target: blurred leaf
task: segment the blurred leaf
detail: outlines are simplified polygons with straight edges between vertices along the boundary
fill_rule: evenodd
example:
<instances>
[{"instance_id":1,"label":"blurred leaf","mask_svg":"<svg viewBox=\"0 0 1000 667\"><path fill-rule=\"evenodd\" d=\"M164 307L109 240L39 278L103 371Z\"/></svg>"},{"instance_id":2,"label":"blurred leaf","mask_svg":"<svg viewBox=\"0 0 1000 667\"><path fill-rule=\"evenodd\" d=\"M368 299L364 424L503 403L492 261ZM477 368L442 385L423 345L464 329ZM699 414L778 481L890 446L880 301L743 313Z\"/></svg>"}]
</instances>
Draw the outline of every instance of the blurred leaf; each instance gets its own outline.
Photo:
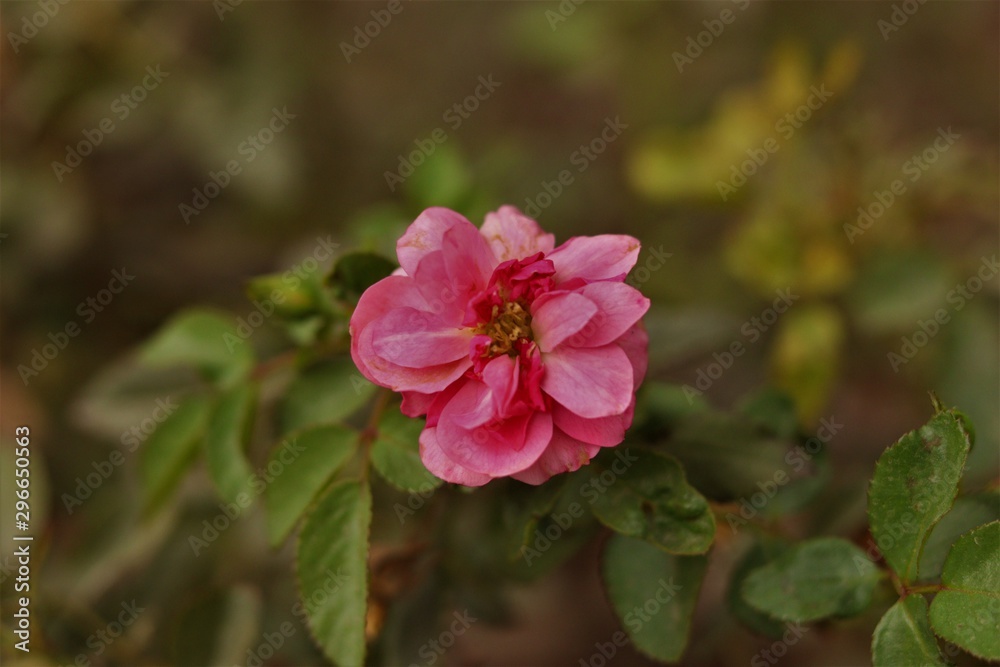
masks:
<instances>
[{"instance_id":1,"label":"blurred leaf","mask_svg":"<svg viewBox=\"0 0 1000 667\"><path fill-rule=\"evenodd\" d=\"M157 508L173 490L187 468L193 461L200 439L204 436L212 404L208 398L195 396L182 400L174 413L168 416L147 439L140 450L140 475L144 497L144 507L147 512Z\"/></svg>"},{"instance_id":2,"label":"blurred leaf","mask_svg":"<svg viewBox=\"0 0 1000 667\"><path fill-rule=\"evenodd\" d=\"M798 430L798 422L794 402L786 393L775 389L765 389L744 398L737 407L738 411L746 416L757 425L761 426L774 436L785 439L792 438Z\"/></svg>"},{"instance_id":3,"label":"blurred leaf","mask_svg":"<svg viewBox=\"0 0 1000 667\"><path fill-rule=\"evenodd\" d=\"M313 499L334 473L344 466L356 450L358 437L356 432L341 426L331 425L300 431L287 436L280 445L272 449L266 469L272 478L267 487L267 531L270 544L277 545L282 541L309 507Z\"/></svg>"},{"instance_id":4,"label":"blurred leaf","mask_svg":"<svg viewBox=\"0 0 1000 667\"><path fill-rule=\"evenodd\" d=\"M371 493L367 484L357 480L343 480L332 485L319 500L304 522L297 550L297 564L300 592L312 635L328 658L337 666L350 667L363 665L365 656L368 580L368 536L372 513Z\"/></svg>"},{"instance_id":5,"label":"blurred leaf","mask_svg":"<svg viewBox=\"0 0 1000 667\"><path fill-rule=\"evenodd\" d=\"M898 667L902 665L914 665L943 667L947 664L941 653L928 621L928 603L922 595L911 595L896 602L882 618L875 629L872 642L872 658L874 667Z\"/></svg>"},{"instance_id":6,"label":"blurred leaf","mask_svg":"<svg viewBox=\"0 0 1000 667\"><path fill-rule=\"evenodd\" d=\"M227 392L218 402L214 409L204 441L208 470L222 498L230 502L235 502L237 496L248 491L252 473L245 451L252 428L256 406L257 390L255 385L248 384L239 386Z\"/></svg>"},{"instance_id":7,"label":"blurred leaf","mask_svg":"<svg viewBox=\"0 0 1000 667\"><path fill-rule=\"evenodd\" d=\"M938 256L926 251L885 251L872 255L868 263L864 265L849 296L849 302L859 326L867 332L875 335L904 331L908 332L917 326L918 320L932 318L935 311L945 305L944 297L950 282L950 272Z\"/></svg>"},{"instance_id":8,"label":"blurred leaf","mask_svg":"<svg viewBox=\"0 0 1000 667\"><path fill-rule=\"evenodd\" d=\"M840 538L818 538L801 543L784 552L769 564L755 570L748 575L742 587L743 597L750 605L774 618L786 621L807 622L834 616L851 616L861 613L871 601L875 586L879 580L879 570L858 547Z\"/></svg>"},{"instance_id":9,"label":"blurred leaf","mask_svg":"<svg viewBox=\"0 0 1000 667\"><path fill-rule=\"evenodd\" d=\"M365 404L375 392L376 387L360 375L350 358L344 357L309 368L298 375L288 388L283 401L281 413L282 431L286 433L307 427L341 422Z\"/></svg>"},{"instance_id":10,"label":"blurred leaf","mask_svg":"<svg viewBox=\"0 0 1000 667\"><path fill-rule=\"evenodd\" d=\"M938 412L925 426L907 434L886 450L878 460L869 490L869 517L872 535L886 561L904 583L911 583L917 579L920 555L928 534L938 521L952 507L969 448L969 440L954 412Z\"/></svg>"},{"instance_id":11,"label":"blurred leaf","mask_svg":"<svg viewBox=\"0 0 1000 667\"><path fill-rule=\"evenodd\" d=\"M1000 519L1000 488L957 498L951 510L945 514L933 529L926 541L920 563L919 574L919 581L935 580L940 577L946 557L955 541L962 535L977 527Z\"/></svg>"},{"instance_id":12,"label":"blurred leaf","mask_svg":"<svg viewBox=\"0 0 1000 667\"><path fill-rule=\"evenodd\" d=\"M945 563L942 575L942 582L946 588L936 595L930 607L930 620L935 632L940 636L978 657L993 661L1000 660L1000 554L1000 521L995 521L961 536L954 545Z\"/></svg>"},{"instance_id":13,"label":"blurred leaf","mask_svg":"<svg viewBox=\"0 0 1000 667\"><path fill-rule=\"evenodd\" d=\"M426 662L426 644L428 638L438 636L443 629L440 616L445 604L442 578L435 572L423 578L414 590L405 592L390 605L381 639L382 654L379 664L392 665L403 665L420 664ZM423 648L425 654L420 653Z\"/></svg>"},{"instance_id":14,"label":"blurred leaf","mask_svg":"<svg viewBox=\"0 0 1000 667\"><path fill-rule=\"evenodd\" d=\"M783 316L778 325L779 329L773 355L773 366L778 386L789 393L795 399L801 422L810 423L815 419L826 404L836 378L843 336L843 322L839 311L830 306L818 305L803 305Z\"/></svg>"},{"instance_id":15,"label":"blurred leaf","mask_svg":"<svg viewBox=\"0 0 1000 667\"><path fill-rule=\"evenodd\" d=\"M298 319L324 311L325 307L320 285L314 280L303 280L288 270L287 272L271 274L254 277L247 283L246 292L248 297L259 311L265 315L272 309L274 314L281 318Z\"/></svg>"},{"instance_id":16,"label":"blurred leaf","mask_svg":"<svg viewBox=\"0 0 1000 667\"><path fill-rule=\"evenodd\" d=\"M686 647L691 628L693 613L707 565L705 556L684 557L666 553L646 542L620 535L612 535L605 548L601 569L606 590L617 615L636 648L657 660L671 662L679 661Z\"/></svg>"},{"instance_id":17,"label":"blurred leaf","mask_svg":"<svg viewBox=\"0 0 1000 667\"><path fill-rule=\"evenodd\" d=\"M654 304L643 319L651 340L656 341L649 350L651 368L659 368L730 343L734 330L738 323L731 315L707 308L667 309Z\"/></svg>"},{"instance_id":18,"label":"blurred leaf","mask_svg":"<svg viewBox=\"0 0 1000 667\"><path fill-rule=\"evenodd\" d=\"M229 589L225 594L224 606L213 620L217 620L219 626L214 628L212 652L210 659L204 664L221 665L238 664L246 660L248 652L256 649L260 637L263 606L260 593L248 585L237 585ZM179 664L200 664L193 661Z\"/></svg>"},{"instance_id":19,"label":"blurred leaf","mask_svg":"<svg viewBox=\"0 0 1000 667\"><path fill-rule=\"evenodd\" d=\"M248 376L254 365L254 356L251 348L238 333L231 319L215 312L202 309L190 309L175 315L142 347L141 361L157 367L178 365L196 368L211 382L223 388L231 387Z\"/></svg>"},{"instance_id":20,"label":"blurred leaf","mask_svg":"<svg viewBox=\"0 0 1000 667\"><path fill-rule=\"evenodd\" d=\"M471 184L470 170L461 157L453 142L436 144L431 155L426 155L422 163L418 165L411 160L414 165L412 174L406 180L403 187L410 200L420 208L435 206L442 206L455 209L460 208ZM415 149L411 154L419 152ZM428 137L425 141L432 142Z\"/></svg>"},{"instance_id":21,"label":"blurred leaf","mask_svg":"<svg viewBox=\"0 0 1000 667\"><path fill-rule=\"evenodd\" d=\"M339 297L355 304L362 294L372 285L391 274L397 267L396 263L376 254L365 252L355 252L343 256L338 260L328 281L333 286Z\"/></svg>"},{"instance_id":22,"label":"blurred leaf","mask_svg":"<svg viewBox=\"0 0 1000 667\"><path fill-rule=\"evenodd\" d=\"M779 638L786 629L785 624L774 619L751 606L743 599L742 590L745 580L750 573L776 559L790 548L785 542L769 538L763 538L755 541L733 570L730 579L726 594L726 602L729 609L736 618L754 632L772 638Z\"/></svg>"},{"instance_id":23,"label":"blurred leaf","mask_svg":"<svg viewBox=\"0 0 1000 667\"><path fill-rule=\"evenodd\" d=\"M522 557L524 552L522 550L530 545L541 521L551 515L557 501L565 486L566 476L564 475L537 486L530 486L521 484L508 488L501 506L504 532L510 538L512 558Z\"/></svg>"},{"instance_id":24,"label":"blurred leaf","mask_svg":"<svg viewBox=\"0 0 1000 667\"><path fill-rule=\"evenodd\" d=\"M705 553L712 544L715 534L715 519L706 499L687 483L680 463L670 456L632 447L610 451L592 462L590 488L593 512L600 521L617 532L628 536L641 538L671 553L687 555Z\"/></svg>"},{"instance_id":25,"label":"blurred leaf","mask_svg":"<svg viewBox=\"0 0 1000 667\"><path fill-rule=\"evenodd\" d=\"M443 482L430 473L423 464L419 452L419 436L424 426L423 420L409 418L395 410L388 410L383 415L378 425L378 435L371 448L371 460L375 468L384 479L402 491L415 492L432 490Z\"/></svg>"}]
</instances>

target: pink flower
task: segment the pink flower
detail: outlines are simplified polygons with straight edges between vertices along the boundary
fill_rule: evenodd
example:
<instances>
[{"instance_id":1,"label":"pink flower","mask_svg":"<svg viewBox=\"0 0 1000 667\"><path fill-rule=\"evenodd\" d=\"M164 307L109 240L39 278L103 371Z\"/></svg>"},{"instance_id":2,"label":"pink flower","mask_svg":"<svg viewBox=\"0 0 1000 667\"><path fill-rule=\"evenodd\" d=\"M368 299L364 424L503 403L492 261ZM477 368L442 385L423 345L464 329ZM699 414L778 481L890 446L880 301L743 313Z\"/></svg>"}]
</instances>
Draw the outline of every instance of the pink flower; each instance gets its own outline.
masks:
<instances>
[{"instance_id":1,"label":"pink flower","mask_svg":"<svg viewBox=\"0 0 1000 667\"><path fill-rule=\"evenodd\" d=\"M428 415L420 440L421 459L432 473L448 482L476 486L506 475L533 485L586 464L601 448L619 445L632 421L635 392L646 372L648 337L640 322L650 301L623 280L638 258L640 244L633 236L617 235L572 238L554 249L554 237L510 205L488 214L480 231L460 214L444 208L428 208L413 222L396 246L401 269L367 289L351 318L352 356L360 371L372 382L403 393L402 411L410 416Z\"/></svg>"}]
</instances>

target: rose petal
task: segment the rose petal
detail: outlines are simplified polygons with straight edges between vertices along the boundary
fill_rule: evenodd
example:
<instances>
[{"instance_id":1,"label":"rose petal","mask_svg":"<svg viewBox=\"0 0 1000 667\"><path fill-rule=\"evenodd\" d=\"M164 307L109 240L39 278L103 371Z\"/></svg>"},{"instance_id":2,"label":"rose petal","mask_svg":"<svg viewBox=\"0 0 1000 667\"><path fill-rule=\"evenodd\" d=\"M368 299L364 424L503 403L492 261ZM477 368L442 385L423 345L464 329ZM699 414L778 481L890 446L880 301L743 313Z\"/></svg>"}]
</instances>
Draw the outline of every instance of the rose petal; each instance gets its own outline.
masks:
<instances>
[{"instance_id":1,"label":"rose petal","mask_svg":"<svg viewBox=\"0 0 1000 667\"><path fill-rule=\"evenodd\" d=\"M555 263L557 285L578 277L588 282L613 279L622 279L636 263L640 249L640 242L633 237L625 235L600 235L589 237L573 237L557 248L546 257Z\"/></svg>"},{"instance_id":2,"label":"rose petal","mask_svg":"<svg viewBox=\"0 0 1000 667\"><path fill-rule=\"evenodd\" d=\"M392 363L411 368L420 368L448 363L468 356L470 340L474 334L470 329L444 325L436 315L411 308L394 308L371 324L374 354Z\"/></svg>"},{"instance_id":3,"label":"rose petal","mask_svg":"<svg viewBox=\"0 0 1000 667\"><path fill-rule=\"evenodd\" d=\"M535 342L543 353L552 350L568 338L576 335L599 312L596 304L580 294L572 292L549 292L536 299L531 308L532 314L531 327Z\"/></svg>"},{"instance_id":4,"label":"rose petal","mask_svg":"<svg viewBox=\"0 0 1000 667\"><path fill-rule=\"evenodd\" d=\"M545 451L533 465L523 471L510 475L515 479L533 485L540 485L555 475L576 470L590 461L600 448L577 440L556 429L553 433L552 439Z\"/></svg>"},{"instance_id":5,"label":"rose petal","mask_svg":"<svg viewBox=\"0 0 1000 667\"><path fill-rule=\"evenodd\" d=\"M508 409L518 390L519 370L519 365L517 361L508 355L501 355L489 361L483 369L482 375L484 383L490 388L495 412L498 417L503 418L507 416Z\"/></svg>"},{"instance_id":6,"label":"rose petal","mask_svg":"<svg viewBox=\"0 0 1000 667\"><path fill-rule=\"evenodd\" d=\"M489 475L473 472L457 464L449 458L439 447L436 434L436 427L427 427L422 432L419 439L421 460L426 468L435 476L448 482L468 486L482 486L492 479Z\"/></svg>"},{"instance_id":7,"label":"rose petal","mask_svg":"<svg viewBox=\"0 0 1000 667\"><path fill-rule=\"evenodd\" d=\"M538 252L549 253L554 248L555 238L553 234L546 234L535 221L525 216L514 206L502 206L498 211L487 213L481 231L482 236L487 240L498 263L512 259L522 259Z\"/></svg>"},{"instance_id":8,"label":"rose petal","mask_svg":"<svg viewBox=\"0 0 1000 667\"><path fill-rule=\"evenodd\" d=\"M594 348L577 348L562 346L544 355L545 372L541 385L543 390L556 401L580 416L588 418L604 417L623 413L629 406L633 392L633 367L624 351L617 344Z\"/></svg>"},{"instance_id":9,"label":"rose petal","mask_svg":"<svg viewBox=\"0 0 1000 667\"><path fill-rule=\"evenodd\" d=\"M365 377L375 383L396 391L419 391L425 393L432 393L442 391L462 376L473 363L467 356L450 363L420 368L411 368L400 366L377 355L373 348L373 327L367 327L358 337L357 353L352 355L359 369Z\"/></svg>"},{"instance_id":10,"label":"rose petal","mask_svg":"<svg viewBox=\"0 0 1000 667\"><path fill-rule=\"evenodd\" d=\"M591 419L582 417L559 404L555 404L552 409L554 425L568 435L583 442L602 447L608 447L620 444L624 439L626 430L631 424L635 401L634 397L629 407L623 414Z\"/></svg>"},{"instance_id":11,"label":"rose petal","mask_svg":"<svg viewBox=\"0 0 1000 667\"><path fill-rule=\"evenodd\" d=\"M650 300L634 288L623 283L609 282L597 282L583 286L578 292L597 305L597 312L581 331L567 340L566 344L576 347L597 347L614 342L633 326L649 310Z\"/></svg>"},{"instance_id":12,"label":"rose petal","mask_svg":"<svg viewBox=\"0 0 1000 667\"><path fill-rule=\"evenodd\" d=\"M466 302L475 293L485 288L497 263L487 242L475 227L470 225L456 225L443 234L442 245L445 265L451 285L461 301Z\"/></svg>"},{"instance_id":13,"label":"rose petal","mask_svg":"<svg viewBox=\"0 0 1000 667\"><path fill-rule=\"evenodd\" d=\"M434 207L424 210L408 228L404 234L397 242L397 257L401 266L408 275L413 276L420 261L425 255L441 249L443 236L449 230L457 226L468 226L475 230L474 226L463 216L456 212L442 207Z\"/></svg>"},{"instance_id":14,"label":"rose petal","mask_svg":"<svg viewBox=\"0 0 1000 667\"><path fill-rule=\"evenodd\" d=\"M635 390L639 387L645 377L648 366L648 348L649 336L643 324L639 322L628 331L616 342L621 347L628 357L632 365L633 371L633 383Z\"/></svg>"}]
</instances>

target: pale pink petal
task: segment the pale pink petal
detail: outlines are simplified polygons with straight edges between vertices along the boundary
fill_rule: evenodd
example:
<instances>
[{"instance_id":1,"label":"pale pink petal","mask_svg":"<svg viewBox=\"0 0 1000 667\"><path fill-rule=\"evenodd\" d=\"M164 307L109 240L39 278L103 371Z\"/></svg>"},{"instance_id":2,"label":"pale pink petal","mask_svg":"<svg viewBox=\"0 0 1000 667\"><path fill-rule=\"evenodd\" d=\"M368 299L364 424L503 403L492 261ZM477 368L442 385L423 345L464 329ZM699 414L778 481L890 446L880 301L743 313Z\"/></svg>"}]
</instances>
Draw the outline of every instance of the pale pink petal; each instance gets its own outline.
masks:
<instances>
[{"instance_id":1,"label":"pale pink petal","mask_svg":"<svg viewBox=\"0 0 1000 667\"><path fill-rule=\"evenodd\" d=\"M457 464L447 457L438 445L435 427L427 427L422 432L419 439L420 453L423 464L433 475L448 482L468 486L481 486L492 480L491 476L471 471Z\"/></svg>"},{"instance_id":2,"label":"pale pink petal","mask_svg":"<svg viewBox=\"0 0 1000 667\"><path fill-rule=\"evenodd\" d=\"M622 414L590 419L579 416L558 403L553 405L552 412L555 426L570 436L586 443L603 447L608 447L620 444L624 439L626 429L630 426L634 409L634 398L629 408Z\"/></svg>"},{"instance_id":3,"label":"pale pink petal","mask_svg":"<svg viewBox=\"0 0 1000 667\"><path fill-rule=\"evenodd\" d=\"M448 363L468 356L470 343L473 333L470 329L444 325L436 315L411 308L395 308L370 324L373 338L373 351L381 358L398 365L413 368L420 368Z\"/></svg>"},{"instance_id":4,"label":"pale pink petal","mask_svg":"<svg viewBox=\"0 0 1000 667\"><path fill-rule=\"evenodd\" d=\"M440 317L442 321L456 326L460 325L464 316L467 298L464 294L460 294L448 275L445 262L445 251L439 250L427 254L420 260L413 278L426 303L424 309L434 313Z\"/></svg>"},{"instance_id":5,"label":"pale pink petal","mask_svg":"<svg viewBox=\"0 0 1000 667\"><path fill-rule=\"evenodd\" d=\"M549 253L554 248L555 238L553 234L546 234L535 221L525 216L514 206L503 206L497 211L486 214L485 221L480 232L487 240L498 262L528 257L538 252Z\"/></svg>"},{"instance_id":6,"label":"pale pink petal","mask_svg":"<svg viewBox=\"0 0 1000 667\"><path fill-rule=\"evenodd\" d=\"M482 382L470 380L460 389L442 409L442 415L447 412L449 420L453 422L460 428L466 430L473 429L496 419L496 411L493 399L493 394L489 387Z\"/></svg>"},{"instance_id":7,"label":"pale pink petal","mask_svg":"<svg viewBox=\"0 0 1000 667\"><path fill-rule=\"evenodd\" d=\"M356 337L357 343L356 354L352 345L352 356L362 374L372 382L396 391L419 391L425 393L432 393L442 391L464 374L472 364L471 360L466 356L453 362L421 368L410 368L401 366L380 357L374 352L373 327L369 326Z\"/></svg>"},{"instance_id":8,"label":"pale pink petal","mask_svg":"<svg viewBox=\"0 0 1000 667\"><path fill-rule=\"evenodd\" d=\"M565 344L575 347L597 347L614 342L629 330L649 310L650 300L634 288L623 283L611 282L598 282L585 285L577 291L597 305L598 311L579 332L566 340Z\"/></svg>"},{"instance_id":9,"label":"pale pink petal","mask_svg":"<svg viewBox=\"0 0 1000 667\"><path fill-rule=\"evenodd\" d=\"M549 292L536 299L531 308L532 314L531 327L535 342L542 352L549 352L568 338L578 333L599 312L596 304L580 294L572 292Z\"/></svg>"},{"instance_id":10,"label":"pale pink petal","mask_svg":"<svg viewBox=\"0 0 1000 667\"><path fill-rule=\"evenodd\" d=\"M545 451L533 465L523 471L510 475L515 479L533 485L540 485L555 475L576 470L590 461L600 448L577 440L557 429L553 433L552 439Z\"/></svg>"},{"instance_id":11,"label":"pale pink petal","mask_svg":"<svg viewBox=\"0 0 1000 667\"><path fill-rule=\"evenodd\" d=\"M519 376L519 363L509 355L504 354L491 359L482 370L483 381L491 390L495 414L501 417L506 415L509 407L517 392Z\"/></svg>"},{"instance_id":12,"label":"pale pink petal","mask_svg":"<svg viewBox=\"0 0 1000 667\"><path fill-rule=\"evenodd\" d=\"M450 282L460 299L466 302L475 293L485 288L497 263L489 245L476 228L470 225L456 225L444 233L442 244L445 266Z\"/></svg>"},{"instance_id":13,"label":"pale pink petal","mask_svg":"<svg viewBox=\"0 0 1000 667\"><path fill-rule=\"evenodd\" d=\"M413 276L421 259L426 255L442 248L442 240L445 233L456 226L468 226L475 230L474 226L463 216L456 212L442 207L434 207L424 210L408 228L404 234L397 242L397 257L402 268L408 275Z\"/></svg>"},{"instance_id":14,"label":"pale pink petal","mask_svg":"<svg viewBox=\"0 0 1000 667\"><path fill-rule=\"evenodd\" d=\"M367 327L370 322L383 316L391 309L404 306L422 310L426 310L426 302L417 284L410 278L403 276L389 276L369 287L362 295L351 317L350 324L350 332L353 338Z\"/></svg>"},{"instance_id":15,"label":"pale pink petal","mask_svg":"<svg viewBox=\"0 0 1000 667\"><path fill-rule=\"evenodd\" d=\"M640 242L633 237L625 235L600 235L589 237L572 237L547 256L555 264L557 285L578 277L588 282L613 279L622 280L636 263L640 249Z\"/></svg>"},{"instance_id":16,"label":"pale pink petal","mask_svg":"<svg viewBox=\"0 0 1000 667\"><path fill-rule=\"evenodd\" d=\"M644 325L640 321L628 331L616 342L624 351L632 364L634 389L638 389L646 374L648 366L648 347L649 337Z\"/></svg>"},{"instance_id":17,"label":"pale pink petal","mask_svg":"<svg viewBox=\"0 0 1000 667\"><path fill-rule=\"evenodd\" d=\"M563 346L543 355L545 370L541 385L543 390L555 400L578 415L588 418L604 417L623 413L630 406L633 390L633 372L632 365L626 354L617 344L594 348L575 348Z\"/></svg>"},{"instance_id":18,"label":"pale pink petal","mask_svg":"<svg viewBox=\"0 0 1000 667\"><path fill-rule=\"evenodd\" d=\"M438 423L437 437L442 450L451 460L468 469L496 477L505 476L524 469L534 463L544 450L552 435L552 419L550 414L542 412L524 415L498 422L489 422L473 429L465 429L458 425L449 412L451 408L450 403L444 410Z\"/></svg>"}]
</instances>

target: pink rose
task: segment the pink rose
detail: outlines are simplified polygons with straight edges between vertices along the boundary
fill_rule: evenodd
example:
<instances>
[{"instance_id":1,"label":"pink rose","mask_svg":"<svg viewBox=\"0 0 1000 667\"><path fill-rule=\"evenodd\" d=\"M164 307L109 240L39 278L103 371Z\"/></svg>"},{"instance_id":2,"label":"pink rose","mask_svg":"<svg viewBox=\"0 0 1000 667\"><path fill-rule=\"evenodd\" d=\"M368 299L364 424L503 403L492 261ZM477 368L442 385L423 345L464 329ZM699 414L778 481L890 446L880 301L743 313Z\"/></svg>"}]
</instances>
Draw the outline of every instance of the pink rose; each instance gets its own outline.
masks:
<instances>
[{"instance_id":1,"label":"pink rose","mask_svg":"<svg viewBox=\"0 0 1000 667\"><path fill-rule=\"evenodd\" d=\"M360 371L372 382L403 393L402 411L410 416L428 415L420 440L421 459L432 473L449 482L478 487L493 478L508 476L535 485L557 474L578 469L604 447L619 445L632 421L635 392L646 372L648 337L640 322L651 302L623 280L639 256L639 240L622 234L572 238L555 249L554 237L510 205L487 215L481 231L460 214L444 208L428 208L413 222L396 246L401 269L367 289L351 318L352 356Z\"/></svg>"}]
</instances>

